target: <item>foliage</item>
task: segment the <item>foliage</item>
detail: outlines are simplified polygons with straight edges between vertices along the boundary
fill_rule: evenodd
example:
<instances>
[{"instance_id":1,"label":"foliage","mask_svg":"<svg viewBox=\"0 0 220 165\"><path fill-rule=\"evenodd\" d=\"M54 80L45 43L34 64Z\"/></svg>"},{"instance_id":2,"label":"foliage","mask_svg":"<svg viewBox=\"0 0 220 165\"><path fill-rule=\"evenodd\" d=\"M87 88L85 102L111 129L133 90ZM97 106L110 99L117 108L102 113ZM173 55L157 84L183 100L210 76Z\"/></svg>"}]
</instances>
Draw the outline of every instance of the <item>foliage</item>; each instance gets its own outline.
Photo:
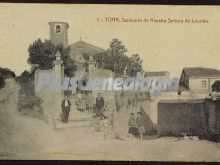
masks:
<instances>
[{"instance_id":1,"label":"foliage","mask_svg":"<svg viewBox=\"0 0 220 165\"><path fill-rule=\"evenodd\" d=\"M64 68L64 74L68 77L73 77L74 75L74 73L77 69L77 65L76 67L75 63L73 59L71 59L70 54L70 49L69 47L65 48L61 45L59 45L58 47L57 45L56 51L59 50L61 54L63 62Z\"/></svg>"},{"instance_id":2,"label":"foliage","mask_svg":"<svg viewBox=\"0 0 220 165\"><path fill-rule=\"evenodd\" d=\"M0 89L4 87L5 85L5 79L10 78L15 78L16 76L14 72L7 68L1 68L0 66Z\"/></svg>"},{"instance_id":3,"label":"foliage","mask_svg":"<svg viewBox=\"0 0 220 165\"><path fill-rule=\"evenodd\" d=\"M44 119L43 110L42 105L41 107L42 101L35 93L34 84L34 83L32 80L32 74L28 71L26 70L22 72L21 75L16 78L16 81L19 83L20 87L18 99L17 106L19 112L24 115L28 115L34 117L42 119Z\"/></svg>"},{"instance_id":4,"label":"foliage","mask_svg":"<svg viewBox=\"0 0 220 165\"><path fill-rule=\"evenodd\" d=\"M26 70L22 72L21 75L16 78L16 82L17 81L20 83L26 83L31 80L31 73Z\"/></svg>"},{"instance_id":5,"label":"foliage","mask_svg":"<svg viewBox=\"0 0 220 165\"><path fill-rule=\"evenodd\" d=\"M87 53L83 53L83 57L85 60L86 62L82 65L85 67L85 71L88 72L89 70L89 68L87 67L89 67L88 63L89 59L89 55Z\"/></svg>"},{"instance_id":6,"label":"foliage","mask_svg":"<svg viewBox=\"0 0 220 165\"><path fill-rule=\"evenodd\" d=\"M117 39L113 39L111 43L110 44L110 48L106 51L95 55L94 58L97 62L98 67L101 67L105 69L109 69L118 73L123 73L124 69L129 63L129 58L124 54L128 51L127 50L123 44L122 46L122 42Z\"/></svg>"},{"instance_id":7,"label":"foliage","mask_svg":"<svg viewBox=\"0 0 220 165\"><path fill-rule=\"evenodd\" d=\"M83 53L83 57L87 62L89 59L89 55L87 53Z\"/></svg>"},{"instance_id":8,"label":"foliage","mask_svg":"<svg viewBox=\"0 0 220 165\"><path fill-rule=\"evenodd\" d=\"M64 66L64 71L65 75L70 77L74 75L74 71L77 69L75 64L73 60L71 59L69 54L70 50L69 47L65 48L61 45L56 46L49 40L45 40L45 42L43 42L39 39L30 45L28 50L29 52L28 64L36 65L41 69L45 70L52 69L54 65L53 62L56 59L55 54L58 50L59 50L61 54Z\"/></svg>"},{"instance_id":9,"label":"foliage","mask_svg":"<svg viewBox=\"0 0 220 165\"><path fill-rule=\"evenodd\" d=\"M128 51L127 50L123 44L122 46L122 42L117 39L114 38L110 44L110 48L108 50L109 54L113 56L117 56L126 55L124 54Z\"/></svg>"},{"instance_id":10,"label":"foliage","mask_svg":"<svg viewBox=\"0 0 220 165\"><path fill-rule=\"evenodd\" d=\"M127 74L130 75L134 75L138 72L142 70L142 60L141 60L139 55L137 54L132 55L130 59L126 54L127 50L123 44L122 43L122 42L117 39L113 39L111 43L110 44L110 48L106 51L95 55L94 58L97 62L97 66L100 68L109 69L114 72L114 71L117 73L122 74L126 71Z\"/></svg>"},{"instance_id":11,"label":"foliage","mask_svg":"<svg viewBox=\"0 0 220 165\"><path fill-rule=\"evenodd\" d=\"M14 72L7 68L1 68L0 66L0 74L3 79L10 78L15 78L16 76Z\"/></svg>"},{"instance_id":12,"label":"foliage","mask_svg":"<svg viewBox=\"0 0 220 165\"><path fill-rule=\"evenodd\" d=\"M220 81L218 80L217 80L213 83L212 88L212 92L216 91L214 92L220 92Z\"/></svg>"},{"instance_id":13,"label":"foliage","mask_svg":"<svg viewBox=\"0 0 220 165\"><path fill-rule=\"evenodd\" d=\"M40 69L45 69L43 70L52 69L53 65L53 60L55 60L56 47L55 46L51 41L47 40L44 41L46 42L42 42L41 39L37 39L39 40L34 41L34 43L30 45L28 49L29 55L28 62L29 64L33 64L38 65Z\"/></svg>"},{"instance_id":14,"label":"foliage","mask_svg":"<svg viewBox=\"0 0 220 165\"><path fill-rule=\"evenodd\" d=\"M133 54L130 58L130 65L129 72L131 76L135 76L137 72L141 72L142 70L142 61L139 55L140 54Z\"/></svg>"},{"instance_id":15,"label":"foliage","mask_svg":"<svg viewBox=\"0 0 220 165\"><path fill-rule=\"evenodd\" d=\"M20 86L19 96L18 98L17 107L19 112L24 115L28 115L34 117L42 119L44 119L43 110L42 105L41 107L42 101L38 96L36 96L34 88L34 82L29 79L28 78L28 72L25 71L22 77L19 82Z\"/></svg>"},{"instance_id":16,"label":"foliage","mask_svg":"<svg viewBox=\"0 0 220 165\"><path fill-rule=\"evenodd\" d=\"M4 87L5 85L5 81L3 77L1 75L0 78L0 89Z\"/></svg>"}]
</instances>

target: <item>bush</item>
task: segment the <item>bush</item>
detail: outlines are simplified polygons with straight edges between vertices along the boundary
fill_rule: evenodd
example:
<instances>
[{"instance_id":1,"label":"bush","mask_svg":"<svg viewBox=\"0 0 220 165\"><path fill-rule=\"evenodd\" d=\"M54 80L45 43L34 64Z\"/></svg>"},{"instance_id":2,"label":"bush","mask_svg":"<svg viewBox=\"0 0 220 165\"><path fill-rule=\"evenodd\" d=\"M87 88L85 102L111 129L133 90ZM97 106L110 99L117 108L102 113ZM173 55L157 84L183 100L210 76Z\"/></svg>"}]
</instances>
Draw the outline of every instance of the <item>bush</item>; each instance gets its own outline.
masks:
<instances>
[{"instance_id":1,"label":"bush","mask_svg":"<svg viewBox=\"0 0 220 165\"><path fill-rule=\"evenodd\" d=\"M7 68L1 68L0 66L0 74L3 79L11 78L15 78L16 76L14 72Z\"/></svg>"},{"instance_id":2,"label":"bush","mask_svg":"<svg viewBox=\"0 0 220 165\"><path fill-rule=\"evenodd\" d=\"M0 77L0 89L1 89L5 86L5 82L3 78L4 77Z\"/></svg>"},{"instance_id":3,"label":"bush","mask_svg":"<svg viewBox=\"0 0 220 165\"><path fill-rule=\"evenodd\" d=\"M25 71L21 73L21 75L16 78L16 81L20 83L26 83L30 81L31 79L31 73L26 70Z\"/></svg>"},{"instance_id":4,"label":"bush","mask_svg":"<svg viewBox=\"0 0 220 165\"><path fill-rule=\"evenodd\" d=\"M215 92L220 92L220 81L218 80L217 80L213 83L212 88L212 92L217 91Z\"/></svg>"},{"instance_id":5,"label":"bush","mask_svg":"<svg viewBox=\"0 0 220 165\"><path fill-rule=\"evenodd\" d=\"M42 105L41 107L42 101L39 97L36 96L34 89L34 85L32 81L26 81L26 79L25 78L25 82L19 81L21 87L19 93L19 97L17 105L18 111L22 113L20 114L27 115L37 118L42 119L44 119L43 110Z\"/></svg>"}]
</instances>

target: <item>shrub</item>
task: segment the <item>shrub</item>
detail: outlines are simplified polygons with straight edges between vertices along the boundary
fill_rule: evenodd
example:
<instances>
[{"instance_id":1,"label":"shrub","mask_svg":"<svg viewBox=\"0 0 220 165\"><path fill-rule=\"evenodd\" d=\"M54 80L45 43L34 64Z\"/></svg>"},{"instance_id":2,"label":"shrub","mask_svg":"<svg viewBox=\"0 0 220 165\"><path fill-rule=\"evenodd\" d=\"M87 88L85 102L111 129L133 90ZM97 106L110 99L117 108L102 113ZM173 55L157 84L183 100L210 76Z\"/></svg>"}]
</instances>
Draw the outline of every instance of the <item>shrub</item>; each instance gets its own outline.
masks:
<instances>
[{"instance_id":1,"label":"shrub","mask_svg":"<svg viewBox=\"0 0 220 165\"><path fill-rule=\"evenodd\" d=\"M30 81L31 79L31 73L26 70L25 71L21 73L21 75L16 78L16 81L20 83L26 83Z\"/></svg>"},{"instance_id":2,"label":"shrub","mask_svg":"<svg viewBox=\"0 0 220 165\"><path fill-rule=\"evenodd\" d=\"M3 77L0 76L0 89L1 89L5 86L5 82L3 78Z\"/></svg>"},{"instance_id":3,"label":"shrub","mask_svg":"<svg viewBox=\"0 0 220 165\"><path fill-rule=\"evenodd\" d=\"M38 96L36 96L34 89L34 85L32 81L27 81L26 78L24 82L22 81L19 82L21 87L19 93L19 97L18 101L17 106L19 112L24 115L28 115L36 118L43 119L44 119L43 110L42 105L41 107L42 101ZM23 78L22 80L24 80Z\"/></svg>"},{"instance_id":4,"label":"shrub","mask_svg":"<svg viewBox=\"0 0 220 165\"><path fill-rule=\"evenodd\" d=\"M0 74L3 79L11 78L15 78L16 76L14 72L7 68L1 68L0 66Z\"/></svg>"}]
</instances>

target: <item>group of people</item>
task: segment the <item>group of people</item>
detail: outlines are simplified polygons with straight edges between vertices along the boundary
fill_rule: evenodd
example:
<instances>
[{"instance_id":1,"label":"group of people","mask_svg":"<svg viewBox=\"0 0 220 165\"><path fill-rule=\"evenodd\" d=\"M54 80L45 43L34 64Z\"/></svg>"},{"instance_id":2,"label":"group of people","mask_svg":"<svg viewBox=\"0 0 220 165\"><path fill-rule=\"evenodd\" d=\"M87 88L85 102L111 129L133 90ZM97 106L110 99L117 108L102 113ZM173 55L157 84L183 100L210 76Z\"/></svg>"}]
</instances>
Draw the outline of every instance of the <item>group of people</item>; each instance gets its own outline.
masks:
<instances>
[{"instance_id":1,"label":"group of people","mask_svg":"<svg viewBox=\"0 0 220 165\"><path fill-rule=\"evenodd\" d=\"M104 114L105 107L105 103L104 99L101 95L101 93L98 93L98 95L96 99L95 107L96 111L95 109L95 114L94 118L96 117L100 117L101 119L106 118L107 118ZM62 119L63 123L67 123L69 118L69 114L71 105L71 103L67 96L65 96L64 99L61 104L62 112ZM90 111L93 109L93 101L91 96L89 100L88 98L88 105L87 105ZM92 95L91 93L90 95Z\"/></svg>"},{"instance_id":2,"label":"group of people","mask_svg":"<svg viewBox=\"0 0 220 165\"><path fill-rule=\"evenodd\" d=\"M94 107L93 106L94 100L95 100L94 96L93 96L91 91L87 92L86 94L86 92L82 92L81 94L81 91L78 95L78 101L76 102L77 106L77 110L81 111L79 112L83 112L87 111L91 113L92 113Z\"/></svg>"},{"instance_id":3,"label":"group of people","mask_svg":"<svg viewBox=\"0 0 220 165\"><path fill-rule=\"evenodd\" d=\"M130 113L130 117L128 121L128 132L131 140L135 138L133 137L139 137L140 140L143 140L143 133L145 133L145 130L143 116L141 112L141 110L144 108L140 107L140 112L137 112L136 116L134 113ZM101 120L107 118L104 114L105 104L104 98L101 95L101 93L98 93L98 95L96 99L95 105L96 107L95 116L93 116L94 118L99 117L100 117ZM69 118L69 114L71 105L71 103L67 96L65 96L65 97L61 104L63 117L62 118L63 123L67 123Z\"/></svg>"},{"instance_id":4,"label":"group of people","mask_svg":"<svg viewBox=\"0 0 220 165\"><path fill-rule=\"evenodd\" d=\"M143 133L145 133L144 121L142 115L142 113L141 112L137 112L137 118L134 113L131 113L130 116L128 123L129 130L128 131L130 138L130 140L134 139L134 137L138 136L140 140L143 140Z\"/></svg>"},{"instance_id":5,"label":"group of people","mask_svg":"<svg viewBox=\"0 0 220 165\"><path fill-rule=\"evenodd\" d=\"M140 102L147 101L149 98L148 93L144 92L146 93L136 93L135 95L131 95L127 94L127 95L122 92L123 93L119 93L121 94L115 96L115 103L116 111L118 112L123 109L128 109L132 107L137 107L137 106Z\"/></svg>"}]
</instances>

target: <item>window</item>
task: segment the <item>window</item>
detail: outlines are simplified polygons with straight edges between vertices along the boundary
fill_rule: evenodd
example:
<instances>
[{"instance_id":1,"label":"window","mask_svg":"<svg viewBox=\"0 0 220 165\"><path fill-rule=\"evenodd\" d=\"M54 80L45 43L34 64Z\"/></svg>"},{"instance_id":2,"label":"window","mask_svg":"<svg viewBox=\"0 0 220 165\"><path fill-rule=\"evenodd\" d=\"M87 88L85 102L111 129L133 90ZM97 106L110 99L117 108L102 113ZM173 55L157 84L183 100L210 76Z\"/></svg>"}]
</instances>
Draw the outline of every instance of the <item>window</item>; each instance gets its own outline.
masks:
<instances>
[{"instance_id":1,"label":"window","mask_svg":"<svg viewBox=\"0 0 220 165\"><path fill-rule=\"evenodd\" d=\"M202 88L206 88L207 86L206 81L202 81Z\"/></svg>"},{"instance_id":2,"label":"window","mask_svg":"<svg viewBox=\"0 0 220 165\"><path fill-rule=\"evenodd\" d=\"M61 27L62 26L58 25L56 27L56 33L62 32L61 31Z\"/></svg>"}]
</instances>

